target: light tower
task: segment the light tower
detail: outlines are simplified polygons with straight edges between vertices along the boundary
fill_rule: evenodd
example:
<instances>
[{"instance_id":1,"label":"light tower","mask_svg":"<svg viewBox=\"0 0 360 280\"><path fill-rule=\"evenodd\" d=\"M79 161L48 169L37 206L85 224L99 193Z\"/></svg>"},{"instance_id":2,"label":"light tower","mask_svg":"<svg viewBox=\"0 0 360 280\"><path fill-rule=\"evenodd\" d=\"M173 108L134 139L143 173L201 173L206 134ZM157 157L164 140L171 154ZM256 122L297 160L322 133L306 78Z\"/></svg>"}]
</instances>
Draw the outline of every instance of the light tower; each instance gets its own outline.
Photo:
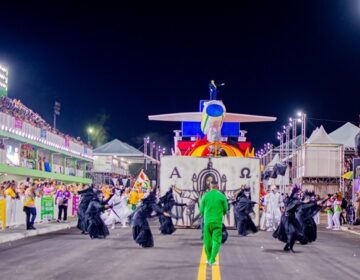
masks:
<instances>
[{"instance_id":1,"label":"light tower","mask_svg":"<svg viewBox=\"0 0 360 280\"><path fill-rule=\"evenodd\" d=\"M0 63L0 97L3 96L7 96L8 90L8 69L2 65Z\"/></svg>"}]
</instances>

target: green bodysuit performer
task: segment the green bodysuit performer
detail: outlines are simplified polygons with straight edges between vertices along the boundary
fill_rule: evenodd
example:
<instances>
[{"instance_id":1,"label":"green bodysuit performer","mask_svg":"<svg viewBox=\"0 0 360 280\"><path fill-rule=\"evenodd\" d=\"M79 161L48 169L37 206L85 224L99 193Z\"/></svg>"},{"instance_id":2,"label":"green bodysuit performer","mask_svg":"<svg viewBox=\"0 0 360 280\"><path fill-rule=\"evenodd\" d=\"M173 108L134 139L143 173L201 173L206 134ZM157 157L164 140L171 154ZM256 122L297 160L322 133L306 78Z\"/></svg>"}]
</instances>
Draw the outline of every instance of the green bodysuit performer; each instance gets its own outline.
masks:
<instances>
[{"instance_id":1,"label":"green bodysuit performer","mask_svg":"<svg viewBox=\"0 0 360 280\"><path fill-rule=\"evenodd\" d=\"M217 181L211 181L211 190L204 195L201 200L200 205L200 213L204 220L203 236L205 251L207 258L207 263L211 265L216 265L215 260L220 248L222 240L222 228L223 216L227 213L228 209L228 203L226 198L224 194L219 191L219 187Z\"/></svg>"}]
</instances>

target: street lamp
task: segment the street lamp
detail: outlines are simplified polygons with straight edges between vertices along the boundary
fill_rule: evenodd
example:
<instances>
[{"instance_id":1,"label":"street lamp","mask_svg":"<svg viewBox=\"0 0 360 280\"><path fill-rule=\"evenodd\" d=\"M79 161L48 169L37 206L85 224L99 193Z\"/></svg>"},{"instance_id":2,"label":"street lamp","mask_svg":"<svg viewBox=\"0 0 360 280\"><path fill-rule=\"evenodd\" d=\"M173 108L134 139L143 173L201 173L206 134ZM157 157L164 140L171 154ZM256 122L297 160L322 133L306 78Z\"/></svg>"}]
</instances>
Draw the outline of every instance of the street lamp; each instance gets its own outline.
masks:
<instances>
[{"instance_id":1,"label":"street lamp","mask_svg":"<svg viewBox=\"0 0 360 280\"><path fill-rule=\"evenodd\" d=\"M144 150L144 169L147 170L147 162L146 157L148 153L148 145L150 142L150 137L144 137L144 148L143 146Z\"/></svg>"},{"instance_id":2,"label":"street lamp","mask_svg":"<svg viewBox=\"0 0 360 280\"><path fill-rule=\"evenodd\" d=\"M88 145L91 145L90 138L90 134L91 136L94 132L94 128L92 127L88 127L87 130L88 141Z\"/></svg>"}]
</instances>

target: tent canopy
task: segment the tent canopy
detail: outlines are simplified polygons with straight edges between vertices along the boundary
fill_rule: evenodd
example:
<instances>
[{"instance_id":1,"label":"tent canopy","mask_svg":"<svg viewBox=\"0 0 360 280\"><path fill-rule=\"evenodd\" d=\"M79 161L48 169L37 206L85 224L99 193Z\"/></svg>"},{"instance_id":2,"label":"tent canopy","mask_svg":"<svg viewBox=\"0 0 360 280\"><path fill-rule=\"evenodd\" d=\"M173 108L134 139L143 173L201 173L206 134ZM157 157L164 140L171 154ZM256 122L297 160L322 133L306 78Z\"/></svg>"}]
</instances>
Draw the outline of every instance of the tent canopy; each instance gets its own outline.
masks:
<instances>
[{"instance_id":1,"label":"tent canopy","mask_svg":"<svg viewBox=\"0 0 360 280\"><path fill-rule=\"evenodd\" d=\"M315 129L306 143L309 144L337 144L326 132L323 126L322 126L319 128Z\"/></svg>"},{"instance_id":2,"label":"tent canopy","mask_svg":"<svg viewBox=\"0 0 360 280\"><path fill-rule=\"evenodd\" d=\"M96 156L112 156L125 158L125 159L130 161L133 163L140 163L144 161L144 159L148 160L152 162L159 163L159 161L145 154L134 147L128 144L117 139L115 139L93 150L93 155Z\"/></svg>"},{"instance_id":3,"label":"tent canopy","mask_svg":"<svg viewBox=\"0 0 360 280\"><path fill-rule=\"evenodd\" d=\"M355 136L360 132L360 128L349 122L347 122L347 123L335 130L331 133L329 135L335 142L339 144L343 144L345 148L355 148Z\"/></svg>"},{"instance_id":4,"label":"tent canopy","mask_svg":"<svg viewBox=\"0 0 360 280\"><path fill-rule=\"evenodd\" d=\"M96 155L113 155L127 157L144 157L144 155L142 152L126 143L123 142L117 139L115 139L93 150L93 154Z\"/></svg>"},{"instance_id":5,"label":"tent canopy","mask_svg":"<svg viewBox=\"0 0 360 280\"><path fill-rule=\"evenodd\" d=\"M270 161L266 167L274 167L276 163L281 163L280 161L279 154L276 154L271 161L271 163Z\"/></svg>"}]
</instances>

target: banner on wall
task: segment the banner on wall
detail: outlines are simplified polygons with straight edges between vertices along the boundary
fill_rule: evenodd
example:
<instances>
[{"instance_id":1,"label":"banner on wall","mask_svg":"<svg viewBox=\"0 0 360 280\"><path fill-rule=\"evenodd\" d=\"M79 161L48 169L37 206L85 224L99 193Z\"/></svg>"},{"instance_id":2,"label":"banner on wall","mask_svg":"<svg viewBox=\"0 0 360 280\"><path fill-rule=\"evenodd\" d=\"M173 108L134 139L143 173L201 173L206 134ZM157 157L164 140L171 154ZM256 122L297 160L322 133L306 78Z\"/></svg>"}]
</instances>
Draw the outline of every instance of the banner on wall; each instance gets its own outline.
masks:
<instances>
[{"instance_id":1,"label":"banner on wall","mask_svg":"<svg viewBox=\"0 0 360 280\"><path fill-rule=\"evenodd\" d=\"M76 195L73 195L72 200L72 216L78 215L77 214L77 212L80 201L80 196Z\"/></svg>"},{"instance_id":2,"label":"banner on wall","mask_svg":"<svg viewBox=\"0 0 360 280\"><path fill-rule=\"evenodd\" d=\"M360 191L360 179L354 179L353 183L353 187L352 200L354 204L356 200L356 193Z\"/></svg>"},{"instance_id":3,"label":"banner on wall","mask_svg":"<svg viewBox=\"0 0 360 280\"><path fill-rule=\"evenodd\" d=\"M21 119L17 118L15 118L15 128L20 129L24 128L23 127L23 121Z\"/></svg>"},{"instance_id":4,"label":"banner on wall","mask_svg":"<svg viewBox=\"0 0 360 280\"><path fill-rule=\"evenodd\" d=\"M171 186L174 186L174 196L177 202L182 203L186 203L187 207L175 207L173 214L178 218L174 220L175 224L187 226L196 226L199 222L199 205L202 195L209 189L211 181L215 180L219 183L220 191L222 191L230 202L234 200L236 195L243 187L248 186L251 188L251 197L253 201L259 202L260 184L260 164L258 159L232 157L210 158L185 157L179 156L165 156L161 158L160 177L161 195L165 194ZM234 226L234 221L233 206L229 203L230 211L225 217L224 223L228 226ZM254 220L256 225L259 221L259 215L258 204L254 208L255 213Z\"/></svg>"},{"instance_id":5,"label":"banner on wall","mask_svg":"<svg viewBox=\"0 0 360 280\"><path fill-rule=\"evenodd\" d=\"M5 229L6 227L6 199L0 199L0 228Z\"/></svg>"},{"instance_id":6,"label":"banner on wall","mask_svg":"<svg viewBox=\"0 0 360 280\"><path fill-rule=\"evenodd\" d=\"M45 129L41 129L40 132L40 137L46 139L47 137L47 131Z\"/></svg>"},{"instance_id":7,"label":"banner on wall","mask_svg":"<svg viewBox=\"0 0 360 280\"><path fill-rule=\"evenodd\" d=\"M41 212L40 219L44 221L47 220L52 220L54 217L54 198L50 196L43 196L41 199Z\"/></svg>"}]
</instances>

